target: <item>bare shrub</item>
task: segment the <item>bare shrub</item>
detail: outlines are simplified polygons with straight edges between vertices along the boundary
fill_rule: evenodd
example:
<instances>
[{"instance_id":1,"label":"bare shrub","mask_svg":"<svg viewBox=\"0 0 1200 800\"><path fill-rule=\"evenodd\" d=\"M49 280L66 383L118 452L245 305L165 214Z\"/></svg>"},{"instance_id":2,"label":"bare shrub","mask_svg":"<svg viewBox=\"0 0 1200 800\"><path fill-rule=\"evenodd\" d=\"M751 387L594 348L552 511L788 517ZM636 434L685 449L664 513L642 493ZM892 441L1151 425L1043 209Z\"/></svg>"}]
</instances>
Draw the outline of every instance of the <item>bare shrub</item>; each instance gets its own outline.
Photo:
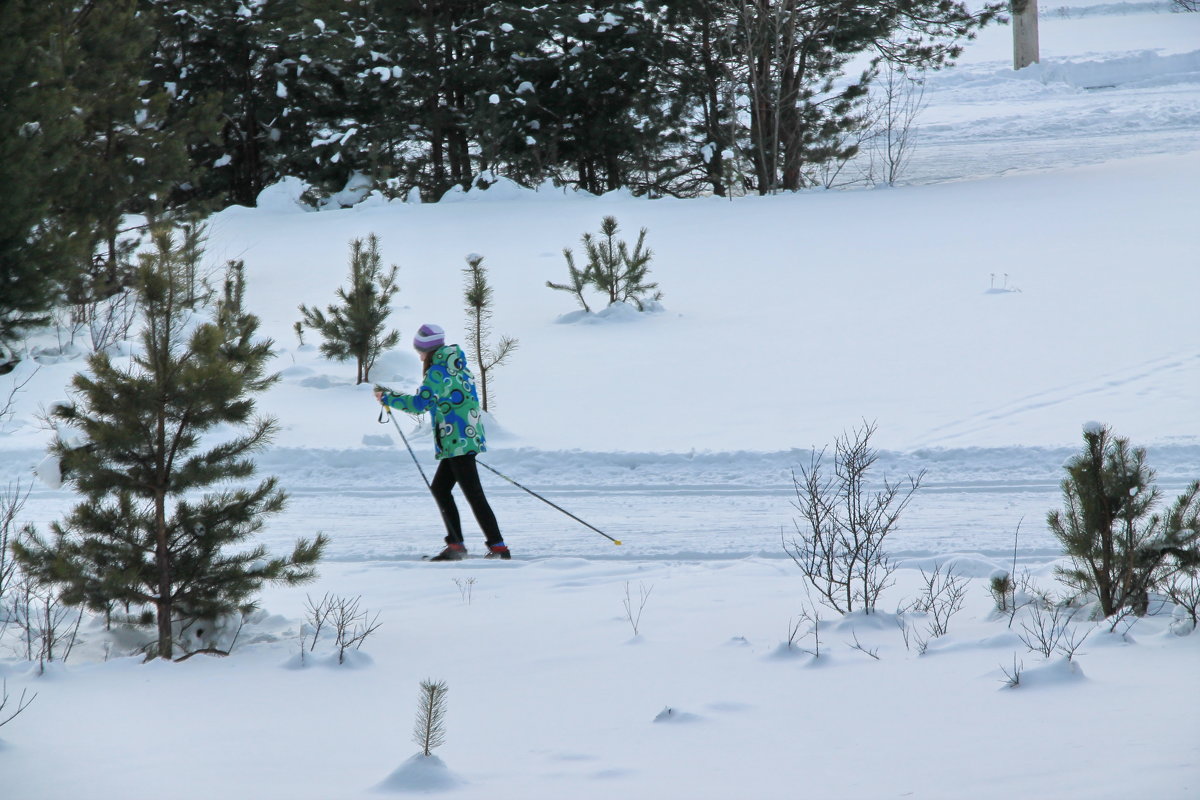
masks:
<instances>
[{"instance_id":1,"label":"bare shrub","mask_svg":"<svg viewBox=\"0 0 1200 800\"><path fill-rule=\"evenodd\" d=\"M880 659L878 652L878 647L872 649L865 646L860 642L857 635L857 631L854 631L852 635L853 641L847 643L848 646L865 654L876 660Z\"/></svg>"},{"instance_id":2,"label":"bare shrub","mask_svg":"<svg viewBox=\"0 0 1200 800\"><path fill-rule=\"evenodd\" d=\"M8 589L18 577L17 564L11 553L11 545L18 540L32 531L32 526L18 524L17 520L28 498L33 485L23 485L19 479L0 490L0 616L2 616L3 602Z\"/></svg>"},{"instance_id":3,"label":"bare shrub","mask_svg":"<svg viewBox=\"0 0 1200 800\"><path fill-rule=\"evenodd\" d=\"M1023 662L1019 662L1014 652L1012 669L1006 668L1002 664L1000 668L1005 677L1004 682L1007 688L1016 688L1020 686L1021 674L1023 670Z\"/></svg>"},{"instance_id":4,"label":"bare shrub","mask_svg":"<svg viewBox=\"0 0 1200 800\"><path fill-rule=\"evenodd\" d=\"M806 607L799 616L790 622L788 644L789 649L798 648L816 658L820 658L820 626L821 620L819 612L811 611ZM813 640L811 649L798 647L800 639L809 637ZM801 636L801 630L805 624L809 625L807 631Z\"/></svg>"},{"instance_id":5,"label":"bare shrub","mask_svg":"<svg viewBox=\"0 0 1200 800\"><path fill-rule=\"evenodd\" d=\"M22 380L18 380L14 373L6 382L10 383L6 392L0 398L0 432L4 432L4 424L13 416L16 397L35 376L41 367L39 366ZM0 366L3 366L3 360L5 351L2 345L0 345Z\"/></svg>"},{"instance_id":6,"label":"bare shrub","mask_svg":"<svg viewBox=\"0 0 1200 800\"><path fill-rule=\"evenodd\" d=\"M931 573L926 573L924 569L920 570L922 577L922 587L916 599L910 604L909 609L929 614L929 633L931 638L939 638L947 633L950 620L962 607L966 595L967 583L966 579L955 574L949 566L943 573L943 565L938 564Z\"/></svg>"},{"instance_id":7,"label":"bare shrub","mask_svg":"<svg viewBox=\"0 0 1200 800\"><path fill-rule=\"evenodd\" d=\"M347 651L360 649L364 641L381 626L378 613L371 617L367 610L360 608L362 596L350 599L327 593L320 601L314 602L311 596L307 597L305 606L306 622L301 638L301 657L303 661L306 644L309 652L314 650L324 629L332 631L339 664L344 663ZM308 636L313 637L309 643Z\"/></svg>"},{"instance_id":8,"label":"bare shrub","mask_svg":"<svg viewBox=\"0 0 1200 800\"><path fill-rule=\"evenodd\" d=\"M10 696L8 692L6 680L0 682L0 727L4 726L13 720L29 706L37 696L36 692L31 696L27 696L27 691L23 689L20 697L16 702L16 708L5 716L5 709L9 706Z\"/></svg>"},{"instance_id":9,"label":"bare shrub","mask_svg":"<svg viewBox=\"0 0 1200 800\"><path fill-rule=\"evenodd\" d=\"M372 618L366 609L360 610L361 597L357 597L352 600L337 598L332 608L331 620L335 634L335 645L338 655L338 664L344 663L347 651L360 649L364 641L380 627L378 612Z\"/></svg>"},{"instance_id":10,"label":"bare shrub","mask_svg":"<svg viewBox=\"0 0 1200 800\"><path fill-rule=\"evenodd\" d=\"M922 71L901 63L885 62L881 68L882 78L877 81L867 100L867 112L870 122L870 137L871 181L894 185L908 165L915 142L916 120L925 106L925 79Z\"/></svg>"},{"instance_id":11,"label":"bare shrub","mask_svg":"<svg viewBox=\"0 0 1200 800\"><path fill-rule=\"evenodd\" d=\"M476 578L472 577L464 578L455 578L454 581L459 590L462 600L469 605L471 604L473 592L473 587L476 582Z\"/></svg>"},{"instance_id":12,"label":"bare shrub","mask_svg":"<svg viewBox=\"0 0 1200 800\"><path fill-rule=\"evenodd\" d=\"M310 652L314 650L322 632L326 625L332 612L334 600L327 592L320 601L314 602L311 596L306 596L305 614L306 624L304 630L306 634L302 635L302 644L308 640L305 635L312 635L312 640L307 649Z\"/></svg>"},{"instance_id":13,"label":"bare shrub","mask_svg":"<svg viewBox=\"0 0 1200 800\"><path fill-rule=\"evenodd\" d=\"M640 621L644 608L653 589L653 586L648 587L644 584L639 584L639 599L636 606L631 593L630 583L626 582L624 586L624 595L623 606L626 613L626 617L631 625L634 635L638 637L640 629Z\"/></svg>"},{"instance_id":14,"label":"bare shrub","mask_svg":"<svg viewBox=\"0 0 1200 800\"><path fill-rule=\"evenodd\" d=\"M801 478L793 477L797 497L793 503L805 523L795 522L796 537L783 543L784 548L825 603L840 613L848 613L858 608L872 612L882 591L893 584L891 577L896 567L884 549L886 537L894 530L900 516L919 487L926 471L908 477L906 486L883 479L881 488L870 490L868 480L870 471L879 456L869 443L876 429L874 423L864 423L863 427L844 434L836 440L832 477L826 474L823 462L825 451L812 451L809 465L801 468Z\"/></svg>"},{"instance_id":15,"label":"bare shrub","mask_svg":"<svg viewBox=\"0 0 1200 800\"><path fill-rule=\"evenodd\" d=\"M31 662L36 661L39 665L39 673L44 673L47 662L67 660L76 642L84 608L74 609L64 604L58 591L53 586L40 584L27 576L23 576L11 587L2 615L17 628L19 639L17 655Z\"/></svg>"},{"instance_id":16,"label":"bare shrub","mask_svg":"<svg viewBox=\"0 0 1200 800\"><path fill-rule=\"evenodd\" d=\"M1071 656L1088 634L1080 638L1074 632L1072 622L1079 609L1066 607L1060 604L1052 603L1046 606L1031 603L1029 617L1021 623L1022 632L1018 636L1031 652L1037 652L1046 658L1067 644Z\"/></svg>"},{"instance_id":17,"label":"bare shrub","mask_svg":"<svg viewBox=\"0 0 1200 800\"><path fill-rule=\"evenodd\" d=\"M136 293L123 290L115 294L88 304L85 314L86 323L93 351L102 351L116 343L128 339L130 330L136 319L138 310Z\"/></svg>"},{"instance_id":18,"label":"bare shrub","mask_svg":"<svg viewBox=\"0 0 1200 800\"><path fill-rule=\"evenodd\" d=\"M1200 616L1200 571L1180 571L1172 576L1163 586L1164 591L1169 600L1185 613L1191 624L1191 630L1196 629Z\"/></svg>"}]
</instances>

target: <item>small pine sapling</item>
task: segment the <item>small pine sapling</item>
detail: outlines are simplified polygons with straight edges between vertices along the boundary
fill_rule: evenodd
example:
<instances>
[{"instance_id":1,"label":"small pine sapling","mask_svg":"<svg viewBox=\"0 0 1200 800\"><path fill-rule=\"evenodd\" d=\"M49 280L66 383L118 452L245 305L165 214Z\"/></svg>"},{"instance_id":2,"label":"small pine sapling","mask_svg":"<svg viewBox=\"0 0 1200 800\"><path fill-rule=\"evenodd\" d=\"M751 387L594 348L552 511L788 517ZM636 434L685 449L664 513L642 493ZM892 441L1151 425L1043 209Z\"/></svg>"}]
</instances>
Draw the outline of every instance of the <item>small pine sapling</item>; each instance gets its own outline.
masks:
<instances>
[{"instance_id":1,"label":"small pine sapling","mask_svg":"<svg viewBox=\"0 0 1200 800\"><path fill-rule=\"evenodd\" d=\"M566 260L570 279L569 283L561 284L548 280L545 285L549 288L572 293L580 304L585 312L590 313L591 309L583 292L590 283L590 276L586 267L582 271L576 266L573 252L568 248L564 248L563 253Z\"/></svg>"},{"instance_id":2,"label":"small pine sapling","mask_svg":"<svg viewBox=\"0 0 1200 800\"><path fill-rule=\"evenodd\" d=\"M1127 439L1113 436L1107 426L1090 424L1084 428L1084 450L1065 465L1068 476L1062 483L1064 509L1049 512L1047 523L1071 560L1070 566L1058 568L1058 574L1071 587L1095 595L1105 619L1128 609L1138 616L1147 614L1150 594L1175 572L1200 566L1200 481L1192 482L1165 514L1150 513L1161 497L1154 483L1155 474L1146 463L1146 450L1131 447Z\"/></svg>"},{"instance_id":3,"label":"small pine sapling","mask_svg":"<svg viewBox=\"0 0 1200 800\"><path fill-rule=\"evenodd\" d=\"M615 236L619 229L616 217L606 216L602 220L599 240L590 233L583 234L582 240L588 259L587 270L596 289L607 295L608 305L617 302L620 298L620 292L622 269L622 250L626 247L623 241L618 244Z\"/></svg>"},{"instance_id":4,"label":"small pine sapling","mask_svg":"<svg viewBox=\"0 0 1200 800\"><path fill-rule=\"evenodd\" d=\"M642 296L657 289L657 283L647 282L649 265L654 253L643 246L648 229L642 228L632 254L625 241L615 238L620 229L616 217L607 216L602 219L600 237L594 237L591 233L584 234L582 241L589 260L587 271L593 286L602 293L607 295L609 305L617 302L630 301L640 310L644 310L644 299L661 300L662 293L658 292L648 299Z\"/></svg>"},{"instance_id":5,"label":"small pine sapling","mask_svg":"<svg viewBox=\"0 0 1200 800\"><path fill-rule=\"evenodd\" d=\"M413 733L413 740L421 749L423 756L431 757L433 749L443 744L446 736L445 719L447 708L446 698L448 693L448 687L444 681L424 680L420 685L417 713Z\"/></svg>"},{"instance_id":6,"label":"small pine sapling","mask_svg":"<svg viewBox=\"0 0 1200 800\"><path fill-rule=\"evenodd\" d=\"M620 228L615 217L607 216L602 219L599 236L586 232L581 239L588 261L583 269L577 268L572 250L564 248L563 253L567 263L570 281L563 284L546 281L549 288L573 293L586 313L591 311L584 295L584 289L590 286L605 296L608 305L620 302L630 302L640 311L644 311L648 302L662 299L662 291L657 291L658 283L648 281L649 267L654 252L645 247L646 228L642 228L631 252L627 242L616 238Z\"/></svg>"},{"instance_id":7,"label":"small pine sapling","mask_svg":"<svg viewBox=\"0 0 1200 800\"><path fill-rule=\"evenodd\" d=\"M340 361L354 359L356 363L356 385L368 382L370 371L379 355L397 345L400 335L398 330L385 331L392 297L398 289L396 282L398 267L394 264L388 271L383 271L378 237L372 233L365 241L358 239L351 242L349 286L338 289L336 294L343 303L327 306L326 312L300 304L299 309L303 317L302 324L319 332L324 340L319 350L326 357Z\"/></svg>"},{"instance_id":8,"label":"small pine sapling","mask_svg":"<svg viewBox=\"0 0 1200 800\"><path fill-rule=\"evenodd\" d=\"M994 600L996 611L1000 613L1007 613L1015 602L1014 592L1015 586L1011 577L1008 573L998 573L989 579L988 590Z\"/></svg>"},{"instance_id":9,"label":"small pine sapling","mask_svg":"<svg viewBox=\"0 0 1200 800\"><path fill-rule=\"evenodd\" d=\"M491 333L490 324L492 309L493 290L487 281L486 271L483 266L483 256L473 254L466 257L467 266L464 270L465 280L464 295L468 320L467 344L478 366L482 411L489 411L489 380L494 369L503 364L519 344L518 339L504 336L494 348L488 347L487 341Z\"/></svg>"},{"instance_id":10,"label":"small pine sapling","mask_svg":"<svg viewBox=\"0 0 1200 800\"><path fill-rule=\"evenodd\" d=\"M625 242L618 244L623 266L619 288L619 299L633 303L639 311L645 311L645 300L657 301L662 299L663 293L659 291L657 282L648 282L649 264L653 257L653 251L643 248L647 229L641 228L633 253L629 252Z\"/></svg>"}]
</instances>

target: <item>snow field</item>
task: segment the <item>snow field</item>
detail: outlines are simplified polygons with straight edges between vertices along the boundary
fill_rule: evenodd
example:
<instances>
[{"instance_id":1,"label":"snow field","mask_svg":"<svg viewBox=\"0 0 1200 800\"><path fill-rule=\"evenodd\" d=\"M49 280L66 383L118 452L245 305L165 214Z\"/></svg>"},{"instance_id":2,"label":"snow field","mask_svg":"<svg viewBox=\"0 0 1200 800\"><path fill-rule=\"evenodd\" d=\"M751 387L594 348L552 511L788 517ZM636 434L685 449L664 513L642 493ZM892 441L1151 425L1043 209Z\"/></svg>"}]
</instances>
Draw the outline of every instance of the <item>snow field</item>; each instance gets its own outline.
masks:
<instances>
[{"instance_id":1,"label":"snow field","mask_svg":"<svg viewBox=\"0 0 1200 800\"><path fill-rule=\"evenodd\" d=\"M307 669L294 668L305 589L269 589L263 605L279 612L244 630L245 644L228 660L199 656L181 664L141 664L135 658L56 669L35 682L22 667L3 667L11 685L32 683L43 695L19 721L4 751L9 760L48 749L87 754L88 769L9 772L7 798L126 797L132 785L128 744L155 730L154 742L137 749L137 771L172 776L171 797L186 800L253 786L258 797L364 798L415 752L410 734L420 680L445 680L450 687L446 745L438 750L457 797L795 797L797 791L817 797L1007 797L1013 794L1064 798L1189 797L1196 784L1194 704L1177 695L1194 677L1200 639L1172 635L1161 617L1138 621L1124 638L1095 630L1075 657L1073 673L1058 655L1044 663L994 614L983 581L1001 562L959 555L958 570L974 578L964 608L923 656L906 649L892 609L916 596L919 572L904 568L874 617L823 615L820 659L785 647L789 627L806 603L799 572L790 562L754 558L713 562L614 563L568 558L509 562L328 564L319 591L357 597L384 622L353 663L337 667L310 656ZM648 589L636 638L623 605L627 585L637 614L641 589ZM71 720L103 721L103 736L90 724L66 724L37 705L71 708ZM1022 688L1005 689L1003 671L1015 656L1024 667ZM430 790L427 784L392 780L390 789ZM1106 753L1095 736L1103 730L1116 746ZM909 622L918 633L926 621L914 613ZM855 641L878 654L878 660L853 647ZM811 637L799 636L797 646L812 649Z\"/></svg>"}]
</instances>

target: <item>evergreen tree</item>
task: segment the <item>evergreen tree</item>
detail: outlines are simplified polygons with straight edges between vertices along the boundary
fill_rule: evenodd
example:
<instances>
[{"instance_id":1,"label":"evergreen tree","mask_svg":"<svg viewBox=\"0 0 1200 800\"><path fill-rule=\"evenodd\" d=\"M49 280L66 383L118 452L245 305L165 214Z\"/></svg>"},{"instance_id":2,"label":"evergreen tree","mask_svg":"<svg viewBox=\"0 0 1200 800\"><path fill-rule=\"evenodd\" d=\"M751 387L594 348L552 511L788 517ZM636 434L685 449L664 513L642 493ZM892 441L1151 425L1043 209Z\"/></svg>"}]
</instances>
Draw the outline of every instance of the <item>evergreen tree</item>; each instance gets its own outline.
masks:
<instances>
[{"instance_id":1,"label":"evergreen tree","mask_svg":"<svg viewBox=\"0 0 1200 800\"><path fill-rule=\"evenodd\" d=\"M247 2L232 0L143 0L154 12L157 39L149 77L157 85L166 87L173 95L172 112L175 118L187 117L202 125L189 138L189 156L202 175L186 194L190 198L253 206L261 190L283 176L281 166L292 162L289 157L309 151L316 131L308 119L308 103L315 106L317 125L331 115L329 95L339 67L326 58L349 32L342 27L326 25L322 16L334 22L340 19L336 0L305 0L287 3Z\"/></svg>"},{"instance_id":2,"label":"evergreen tree","mask_svg":"<svg viewBox=\"0 0 1200 800\"><path fill-rule=\"evenodd\" d=\"M52 448L62 460L65 477L85 498L63 522L53 524L52 542L35 536L13 548L16 558L33 578L62 587L64 601L102 612L115 604L149 608L158 633L151 654L170 659L175 645L173 625L243 610L265 582L301 583L311 579L327 539L300 540L290 556L271 558L263 545L246 549L245 542L262 527L264 517L282 510L286 497L272 477L255 486L192 494L226 482L249 479L256 471L251 455L268 443L277 427L274 419L255 416L254 395L278 380L266 370L273 342L256 338L258 320L241 307L244 281L240 264L231 264L224 293L210 322L196 319L181 278L183 256L167 229L154 233L155 251L143 257L136 286L145 317L140 352L126 369L101 352L89 358L88 373L74 377L75 403L52 412L57 423L81 434L87 445L73 449L60 438ZM226 425L242 430L236 438L205 449L203 442L211 432Z\"/></svg>"},{"instance_id":3,"label":"evergreen tree","mask_svg":"<svg viewBox=\"0 0 1200 800\"><path fill-rule=\"evenodd\" d=\"M368 382L370 370L381 353L396 346L400 334L396 329L385 333L387 319L391 312L390 301L397 289L396 282L398 267L394 265L385 273L382 267L378 237L371 233L366 242L358 238L351 243L349 286L336 290L342 305L328 305L326 311L301 305L303 324L318 331L324 339L320 349L326 357L341 361L353 358L356 363L356 384Z\"/></svg>"},{"instance_id":4,"label":"evergreen tree","mask_svg":"<svg viewBox=\"0 0 1200 800\"><path fill-rule=\"evenodd\" d=\"M83 130L72 152L80 179L73 191L57 199L62 212L88 249L69 286L67 300L75 305L88 304L127 289L137 270L132 258L133 242L119 242L124 216L133 213L156 216L169 205L175 187L185 182L189 173L185 141L188 131L181 128L186 121L167 126L169 97L164 89L145 80L145 67L154 39L147 12L139 9L139 0L113 0L107 3L73 3L60 9L56 35L77 41L74 58L67 64L68 78L75 92Z\"/></svg>"},{"instance_id":5,"label":"evergreen tree","mask_svg":"<svg viewBox=\"0 0 1200 800\"><path fill-rule=\"evenodd\" d=\"M489 410L489 378L493 369L503 364L510 354L517 349L519 341L511 337L502 337L495 348L489 348L487 341L491 334L490 321L493 313L492 308L493 291L487 280L486 271L482 265L483 257L479 255L471 255L466 258L468 266L464 269L465 279L465 298L468 323L467 344L479 368L482 408L485 412Z\"/></svg>"},{"instance_id":6,"label":"evergreen tree","mask_svg":"<svg viewBox=\"0 0 1200 800\"><path fill-rule=\"evenodd\" d=\"M83 129L79 116L72 111L76 98L67 79L64 61L73 57L76 41L55 37L58 4L39 0L14 0L0 4L0 188L0 320L0 372L7 371L19 357L15 346L29 329L48 323L48 313L71 269L88 250L56 212L58 200L69 194L78 175L72 165L72 147Z\"/></svg>"},{"instance_id":7,"label":"evergreen tree","mask_svg":"<svg viewBox=\"0 0 1200 800\"><path fill-rule=\"evenodd\" d=\"M1072 586L1095 595L1106 618L1129 606L1140 616L1147 612L1150 591L1179 569L1200 566L1200 482L1193 482L1164 515L1150 513L1161 498L1143 448L1131 448L1127 439L1113 436L1106 426L1090 426L1084 430L1084 450L1065 465L1068 476L1062 483L1064 509L1050 512L1046 521L1072 561L1071 567L1059 568L1059 574Z\"/></svg>"},{"instance_id":8,"label":"evergreen tree","mask_svg":"<svg viewBox=\"0 0 1200 800\"><path fill-rule=\"evenodd\" d=\"M582 241L588 257L586 272L592 285L607 296L609 304L630 301L640 310L644 310L644 300L661 300L662 292L656 292L648 299L644 295L657 289L657 283L648 282L649 263L653 255L652 251L643 248L647 230L642 228L632 253L624 240L618 240L619 224L614 216L606 216L602 220L599 238L589 233L584 234Z\"/></svg>"},{"instance_id":9,"label":"evergreen tree","mask_svg":"<svg viewBox=\"0 0 1200 800\"><path fill-rule=\"evenodd\" d=\"M430 757L434 749L444 743L446 734L445 721L447 706L448 685L443 681L425 680L421 682L416 717L414 723L413 740L420 747L423 756Z\"/></svg>"},{"instance_id":10,"label":"evergreen tree","mask_svg":"<svg viewBox=\"0 0 1200 800\"><path fill-rule=\"evenodd\" d=\"M545 110L542 136L553 138L553 158L559 178L594 194L648 181L635 179L636 171L651 172L658 170L652 162L681 110L659 86L665 38L657 11L666 4L611 0L599 2L553 4L543 49L549 74L538 82L539 102Z\"/></svg>"},{"instance_id":11,"label":"evergreen tree","mask_svg":"<svg viewBox=\"0 0 1200 800\"><path fill-rule=\"evenodd\" d=\"M585 312L590 313L591 309L587 301L584 291L591 283L590 273L587 264L583 269L579 269L576 264L573 251L568 248L563 248L563 254L567 264L570 279L568 283L557 283L548 280L545 285L549 288L572 293L580 304Z\"/></svg>"}]
</instances>

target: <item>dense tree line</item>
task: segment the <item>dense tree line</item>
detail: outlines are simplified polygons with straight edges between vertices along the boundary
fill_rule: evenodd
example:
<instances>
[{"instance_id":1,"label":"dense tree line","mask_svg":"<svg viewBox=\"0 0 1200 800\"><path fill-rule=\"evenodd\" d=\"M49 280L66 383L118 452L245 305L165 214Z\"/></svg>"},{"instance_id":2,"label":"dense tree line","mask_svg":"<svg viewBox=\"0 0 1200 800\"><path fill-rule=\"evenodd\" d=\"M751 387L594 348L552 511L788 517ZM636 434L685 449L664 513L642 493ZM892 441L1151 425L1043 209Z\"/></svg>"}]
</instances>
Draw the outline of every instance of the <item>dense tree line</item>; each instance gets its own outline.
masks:
<instances>
[{"instance_id":1,"label":"dense tree line","mask_svg":"<svg viewBox=\"0 0 1200 800\"><path fill-rule=\"evenodd\" d=\"M821 166L853 155L864 95L882 62L936 68L957 55L965 39L999 14L1000 3L974 13L956 0L556 0L535 5L494 0L8 0L0 5L0 265L0 346L40 317L52 293L103 294L129 282L118 234L124 216L254 203L260 190L286 175L298 175L324 196L341 190L350 179L395 197L417 190L426 200L505 177L530 186L551 180L597 193L623 187L648 196L793 190L812 185Z\"/></svg>"}]
</instances>

